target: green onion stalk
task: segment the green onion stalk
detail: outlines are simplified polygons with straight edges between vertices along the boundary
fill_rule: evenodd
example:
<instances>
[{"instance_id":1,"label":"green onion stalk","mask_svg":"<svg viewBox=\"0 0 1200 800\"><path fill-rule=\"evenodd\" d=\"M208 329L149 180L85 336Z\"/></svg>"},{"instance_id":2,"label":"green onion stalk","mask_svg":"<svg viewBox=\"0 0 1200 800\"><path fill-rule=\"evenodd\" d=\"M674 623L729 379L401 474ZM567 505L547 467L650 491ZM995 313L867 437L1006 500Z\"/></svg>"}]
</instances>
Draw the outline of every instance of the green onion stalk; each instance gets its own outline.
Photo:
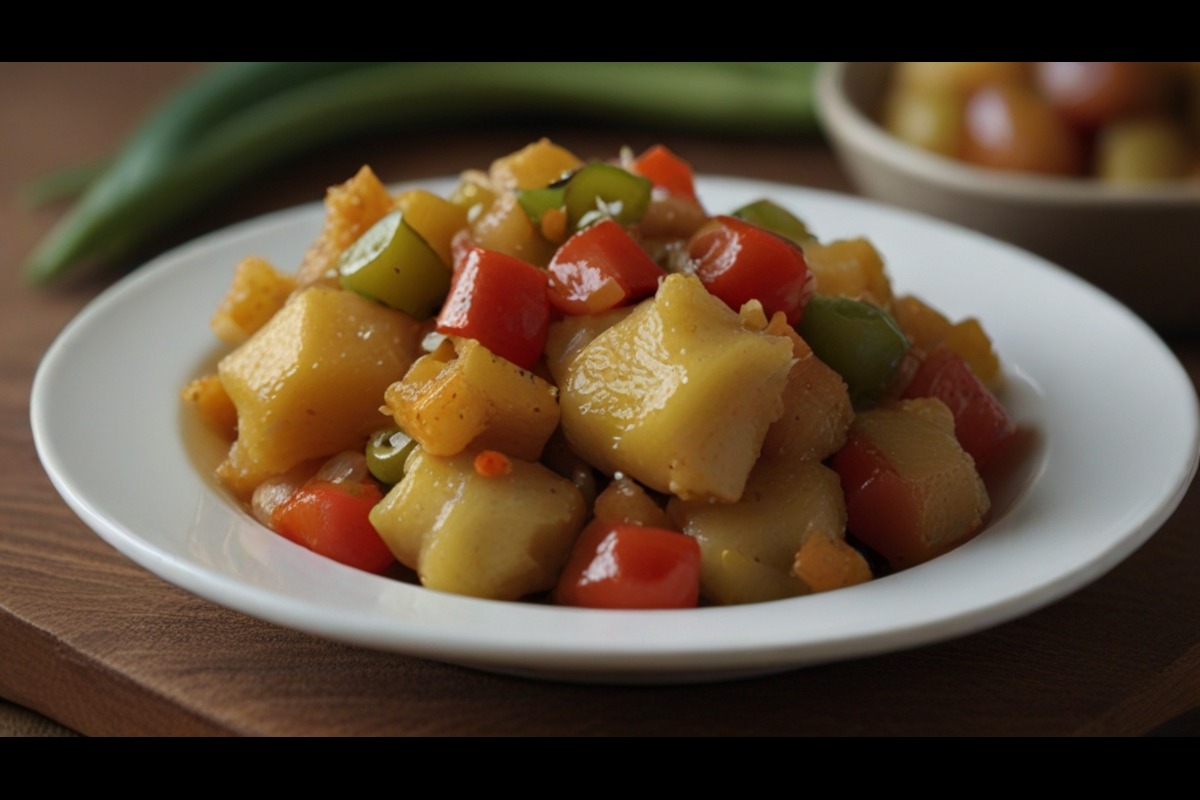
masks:
<instances>
[{"instance_id":1,"label":"green onion stalk","mask_svg":"<svg viewBox=\"0 0 1200 800\"><path fill-rule=\"evenodd\" d=\"M817 62L229 62L218 66L181 90L146 120L109 164L90 180L76 204L40 244L24 267L26 280L35 285L49 284L86 269L119 261L218 197L281 162L355 136L503 116L552 114L581 120L616 121L724 134L771 135L812 132L816 127L811 79ZM60 193L85 185L86 173L73 184L64 178Z\"/></svg>"}]
</instances>

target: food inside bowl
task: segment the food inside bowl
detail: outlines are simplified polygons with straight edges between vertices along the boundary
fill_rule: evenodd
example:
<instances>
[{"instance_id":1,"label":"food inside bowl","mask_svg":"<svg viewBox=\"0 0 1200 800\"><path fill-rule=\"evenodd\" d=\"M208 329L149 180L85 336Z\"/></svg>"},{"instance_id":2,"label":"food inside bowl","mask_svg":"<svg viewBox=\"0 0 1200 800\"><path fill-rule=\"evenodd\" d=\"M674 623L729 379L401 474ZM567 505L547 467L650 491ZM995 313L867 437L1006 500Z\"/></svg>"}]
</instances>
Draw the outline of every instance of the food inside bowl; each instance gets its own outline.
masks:
<instances>
[{"instance_id":1,"label":"food inside bowl","mask_svg":"<svg viewBox=\"0 0 1200 800\"><path fill-rule=\"evenodd\" d=\"M389 191L368 167L326 194L327 220L301 265L287 272L254 255L240 263L211 327L229 349L215 373L199 377L182 391L185 403L230 441L216 478L266 526L317 553L369 572L417 580L430 589L496 600L525 600L598 608L676 608L767 601L848 587L931 559L978 534L992 513L987 481L1011 451L1017 427L997 398L1004 374L990 340L976 319L954 321L916 296L895 293L880 254L866 238L822 241L792 212L767 198L735 209L707 210L687 162L663 146L589 162L545 139L462 176L452 194Z\"/></svg>"},{"instance_id":2,"label":"food inside bowl","mask_svg":"<svg viewBox=\"0 0 1200 800\"><path fill-rule=\"evenodd\" d=\"M1200 178L1200 62L896 62L881 115L884 126L899 138L924 149L982 167L1076 177L1091 177L1107 183L1127 185Z\"/></svg>"}]
</instances>

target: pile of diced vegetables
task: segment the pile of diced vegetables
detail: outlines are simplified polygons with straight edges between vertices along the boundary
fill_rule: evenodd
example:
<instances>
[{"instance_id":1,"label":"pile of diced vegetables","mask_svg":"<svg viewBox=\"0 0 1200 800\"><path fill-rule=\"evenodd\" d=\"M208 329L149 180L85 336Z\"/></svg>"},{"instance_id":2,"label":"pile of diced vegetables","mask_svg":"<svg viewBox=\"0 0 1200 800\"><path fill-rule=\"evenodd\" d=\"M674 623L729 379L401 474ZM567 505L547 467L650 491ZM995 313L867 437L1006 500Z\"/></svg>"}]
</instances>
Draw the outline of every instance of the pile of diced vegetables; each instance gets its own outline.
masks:
<instances>
[{"instance_id":1,"label":"pile of diced vegetables","mask_svg":"<svg viewBox=\"0 0 1200 800\"><path fill-rule=\"evenodd\" d=\"M258 257L244 259L213 319L213 331L232 348L216 370L185 387L183 399L231 442L216 476L265 526L318 553L368 572L416 579L430 589L484 598L603 608L674 608L767 601L842 588L927 561L967 540L986 524L990 508L986 478L1009 450L1017 428L997 398L1003 374L989 338L974 318L955 322L916 297L895 295L881 256L866 238L821 242L796 215L768 198L716 214L702 204L689 163L665 147L588 161L544 139L463 176L447 197L416 189L393 195L368 167L326 194L327 222L301 264L284 271Z\"/></svg>"}]
</instances>

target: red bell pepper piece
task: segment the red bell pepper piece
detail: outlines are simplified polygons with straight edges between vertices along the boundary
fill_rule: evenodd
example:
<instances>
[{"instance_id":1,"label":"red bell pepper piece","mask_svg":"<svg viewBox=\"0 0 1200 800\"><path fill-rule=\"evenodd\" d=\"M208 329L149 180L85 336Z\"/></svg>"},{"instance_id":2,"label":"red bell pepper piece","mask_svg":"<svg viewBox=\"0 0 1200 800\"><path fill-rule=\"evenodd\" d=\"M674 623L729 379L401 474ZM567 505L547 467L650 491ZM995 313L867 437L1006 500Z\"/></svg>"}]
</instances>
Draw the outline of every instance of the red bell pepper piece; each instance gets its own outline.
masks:
<instances>
[{"instance_id":1,"label":"red bell pepper piece","mask_svg":"<svg viewBox=\"0 0 1200 800\"><path fill-rule=\"evenodd\" d=\"M690 608L698 605L701 562L700 546L695 539L679 532L630 524L596 521L587 527L577 542L555 591L555 601L561 605L613 609L657 609Z\"/></svg>"},{"instance_id":2,"label":"red bell pepper piece","mask_svg":"<svg viewBox=\"0 0 1200 800\"><path fill-rule=\"evenodd\" d=\"M867 439L852 435L844 446L834 457L831 463L840 478L852 523L848 520L848 529L896 568L903 568L927 560L932 556L924 533L926 513L919 492L899 475Z\"/></svg>"},{"instance_id":3,"label":"red bell pepper piece","mask_svg":"<svg viewBox=\"0 0 1200 800\"><path fill-rule=\"evenodd\" d=\"M698 202L694 179L694 172L692 166L662 144L653 146L636 159L632 166L634 172L651 181L654 186L664 189L671 195L690 199Z\"/></svg>"},{"instance_id":4,"label":"red bell pepper piece","mask_svg":"<svg viewBox=\"0 0 1200 800\"><path fill-rule=\"evenodd\" d=\"M546 272L515 257L475 246L465 249L456 267L451 289L437 321L437 331L443 334L475 339L492 352L527 370L532 369L542 355L548 335L551 311L547 290L548 280Z\"/></svg>"},{"instance_id":5,"label":"red bell pepper piece","mask_svg":"<svg viewBox=\"0 0 1200 800\"><path fill-rule=\"evenodd\" d=\"M729 216L717 216L700 228L689 241L688 252L695 267L695 273L711 292L737 311L748 301L756 299L762 303L768 317L780 312L784 313L789 323L795 325L799 322L808 303L815 293L815 278L809 269L803 253L795 243L752 224Z\"/></svg>"},{"instance_id":6,"label":"red bell pepper piece","mask_svg":"<svg viewBox=\"0 0 1200 800\"><path fill-rule=\"evenodd\" d=\"M943 401L952 412L955 420L955 435L963 449L972 456L981 473L1002 454L1009 442L1015 438L1016 426L1007 411L995 396L975 374L964 359L949 347L942 345L926 356L903 394L905 398L935 397Z\"/></svg>"},{"instance_id":7,"label":"red bell pepper piece","mask_svg":"<svg viewBox=\"0 0 1200 800\"><path fill-rule=\"evenodd\" d=\"M369 513L382 499L382 492L374 482L352 483L334 483L326 481L313 480L304 484L273 512L270 526L280 535L317 553L349 566L377 574L384 572L395 562L395 557L369 521Z\"/></svg>"},{"instance_id":8,"label":"red bell pepper piece","mask_svg":"<svg viewBox=\"0 0 1200 800\"><path fill-rule=\"evenodd\" d=\"M577 315L599 314L617 307L638 301L655 293L661 279L667 274L619 223L606 219L576 234L561 246L549 264L549 300L554 307L566 314Z\"/></svg>"}]
</instances>

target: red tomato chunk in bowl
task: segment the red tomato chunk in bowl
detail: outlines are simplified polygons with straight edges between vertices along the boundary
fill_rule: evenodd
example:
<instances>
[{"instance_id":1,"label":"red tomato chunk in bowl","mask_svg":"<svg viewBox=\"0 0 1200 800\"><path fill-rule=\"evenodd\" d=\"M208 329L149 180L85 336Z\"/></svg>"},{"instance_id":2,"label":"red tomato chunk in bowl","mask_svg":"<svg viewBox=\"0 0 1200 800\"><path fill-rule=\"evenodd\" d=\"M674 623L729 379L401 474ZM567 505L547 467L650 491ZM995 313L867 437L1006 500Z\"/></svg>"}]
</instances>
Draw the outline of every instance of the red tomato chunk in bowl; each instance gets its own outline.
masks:
<instances>
[{"instance_id":1,"label":"red tomato chunk in bowl","mask_svg":"<svg viewBox=\"0 0 1200 800\"><path fill-rule=\"evenodd\" d=\"M271 530L314 552L364 571L417 581L429 589L488 599L602 608L678 608L775 600L848 587L924 562L972 538L990 519L987 472L1011 447L1017 430L998 397L1004 374L987 335L976 319L953 321L915 296L895 294L880 254L866 238L822 242L792 212L767 197L737 209L705 209L689 163L664 146L590 162L545 139L463 175L447 197L420 190L393 194L368 167L326 193L327 220L301 263L286 270L249 256L239 265L211 324L228 351L215 370L183 388L183 402L228 440L228 454L215 472L220 483Z\"/></svg>"}]
</instances>

